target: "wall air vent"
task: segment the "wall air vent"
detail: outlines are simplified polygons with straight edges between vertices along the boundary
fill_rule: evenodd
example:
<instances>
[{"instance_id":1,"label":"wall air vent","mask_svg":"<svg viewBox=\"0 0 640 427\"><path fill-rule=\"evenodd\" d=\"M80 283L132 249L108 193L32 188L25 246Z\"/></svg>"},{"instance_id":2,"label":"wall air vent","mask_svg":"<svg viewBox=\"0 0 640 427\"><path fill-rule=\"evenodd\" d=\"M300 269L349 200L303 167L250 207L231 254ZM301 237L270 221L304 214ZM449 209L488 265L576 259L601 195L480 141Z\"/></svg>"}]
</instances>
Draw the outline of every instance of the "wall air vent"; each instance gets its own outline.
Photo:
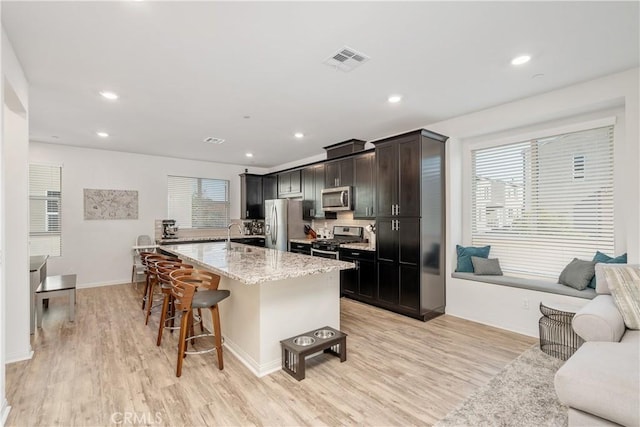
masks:
<instances>
[{"instance_id":1,"label":"wall air vent","mask_svg":"<svg viewBox=\"0 0 640 427\"><path fill-rule=\"evenodd\" d=\"M225 142L225 140L221 138L209 137L206 138L202 141L209 144L221 144Z\"/></svg>"},{"instance_id":2,"label":"wall air vent","mask_svg":"<svg viewBox=\"0 0 640 427\"><path fill-rule=\"evenodd\" d=\"M368 61L371 58L365 54L347 46L344 46L323 62L323 63L341 71L348 72Z\"/></svg>"}]
</instances>

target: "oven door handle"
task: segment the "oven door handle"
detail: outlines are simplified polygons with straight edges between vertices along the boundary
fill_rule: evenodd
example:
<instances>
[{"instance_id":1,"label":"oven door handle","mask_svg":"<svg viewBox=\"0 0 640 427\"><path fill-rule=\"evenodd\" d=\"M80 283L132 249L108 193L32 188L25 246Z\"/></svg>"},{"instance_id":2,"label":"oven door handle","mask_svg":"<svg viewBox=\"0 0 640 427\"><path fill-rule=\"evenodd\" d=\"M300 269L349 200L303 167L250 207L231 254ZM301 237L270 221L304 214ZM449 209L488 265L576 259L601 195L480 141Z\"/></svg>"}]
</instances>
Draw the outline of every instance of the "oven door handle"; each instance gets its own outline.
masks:
<instances>
[{"instance_id":1,"label":"oven door handle","mask_svg":"<svg viewBox=\"0 0 640 427\"><path fill-rule=\"evenodd\" d=\"M316 253L330 255L335 255L337 260L338 258L339 260L339 252L335 251L328 251L312 248L311 250L311 254L313 257L314 253Z\"/></svg>"}]
</instances>

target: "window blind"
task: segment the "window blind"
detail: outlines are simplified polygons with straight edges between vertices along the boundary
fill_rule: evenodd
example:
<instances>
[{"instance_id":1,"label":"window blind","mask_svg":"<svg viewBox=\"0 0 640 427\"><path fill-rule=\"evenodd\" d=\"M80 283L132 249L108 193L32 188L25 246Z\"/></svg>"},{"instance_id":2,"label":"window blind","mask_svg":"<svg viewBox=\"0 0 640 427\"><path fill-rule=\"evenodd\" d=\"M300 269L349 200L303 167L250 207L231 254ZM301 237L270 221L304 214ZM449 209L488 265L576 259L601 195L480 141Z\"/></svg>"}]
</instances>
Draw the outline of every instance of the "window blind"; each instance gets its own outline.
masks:
<instances>
[{"instance_id":1,"label":"window blind","mask_svg":"<svg viewBox=\"0 0 640 427\"><path fill-rule=\"evenodd\" d=\"M230 205L229 200L229 180L173 176L168 176L168 214L170 219L175 219L179 228L226 228L229 222Z\"/></svg>"},{"instance_id":2,"label":"window blind","mask_svg":"<svg viewBox=\"0 0 640 427\"><path fill-rule=\"evenodd\" d=\"M61 256L62 250L61 243L62 207L61 178L62 168L58 166L38 165L31 164L29 168L29 217L30 231L29 235L30 255L38 255Z\"/></svg>"},{"instance_id":3,"label":"window blind","mask_svg":"<svg viewBox=\"0 0 640 427\"><path fill-rule=\"evenodd\" d=\"M614 254L613 155L613 125L472 151L472 246L491 245L490 258L499 258L504 273L525 276L538 276L557 279L562 270L574 257L591 260L597 250L610 254Z\"/></svg>"}]
</instances>

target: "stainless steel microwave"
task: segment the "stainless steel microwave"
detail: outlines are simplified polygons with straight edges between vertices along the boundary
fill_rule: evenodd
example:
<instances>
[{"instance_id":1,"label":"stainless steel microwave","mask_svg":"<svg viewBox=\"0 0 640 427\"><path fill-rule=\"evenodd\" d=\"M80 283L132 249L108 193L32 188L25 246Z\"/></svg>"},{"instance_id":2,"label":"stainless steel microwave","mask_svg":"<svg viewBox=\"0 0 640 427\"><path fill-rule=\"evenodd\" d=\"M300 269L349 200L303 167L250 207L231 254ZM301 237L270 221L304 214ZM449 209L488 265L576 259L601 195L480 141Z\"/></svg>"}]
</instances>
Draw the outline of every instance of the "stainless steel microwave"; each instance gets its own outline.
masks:
<instances>
[{"instance_id":1,"label":"stainless steel microwave","mask_svg":"<svg viewBox=\"0 0 640 427\"><path fill-rule=\"evenodd\" d=\"M322 207L323 211L345 211L352 210L352 186L346 186L344 187L322 189Z\"/></svg>"}]
</instances>

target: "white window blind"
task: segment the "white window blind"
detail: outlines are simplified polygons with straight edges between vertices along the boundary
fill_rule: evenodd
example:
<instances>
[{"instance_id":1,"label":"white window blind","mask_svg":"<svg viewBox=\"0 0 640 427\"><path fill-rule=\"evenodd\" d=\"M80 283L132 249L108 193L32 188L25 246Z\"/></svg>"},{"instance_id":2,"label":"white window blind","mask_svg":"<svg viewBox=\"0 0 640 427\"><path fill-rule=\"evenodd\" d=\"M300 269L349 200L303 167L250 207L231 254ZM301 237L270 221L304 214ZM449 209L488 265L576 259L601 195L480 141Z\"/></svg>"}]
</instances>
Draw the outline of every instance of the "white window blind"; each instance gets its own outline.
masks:
<instances>
[{"instance_id":1,"label":"white window blind","mask_svg":"<svg viewBox=\"0 0 640 427\"><path fill-rule=\"evenodd\" d=\"M30 256L38 255L61 256L61 241L62 207L61 178L62 168L58 166L38 165L31 164L29 170L29 210L30 232L29 236Z\"/></svg>"},{"instance_id":2,"label":"white window blind","mask_svg":"<svg viewBox=\"0 0 640 427\"><path fill-rule=\"evenodd\" d=\"M175 219L179 228L226 228L229 222L230 205L229 200L229 180L173 176L168 176L168 218Z\"/></svg>"},{"instance_id":3,"label":"white window blind","mask_svg":"<svg viewBox=\"0 0 640 427\"><path fill-rule=\"evenodd\" d=\"M490 258L499 258L504 273L525 276L539 276L557 279L562 270L574 257L591 260L597 250L610 254L614 254L613 157L613 126L598 128L472 151L472 246L491 245Z\"/></svg>"}]
</instances>

